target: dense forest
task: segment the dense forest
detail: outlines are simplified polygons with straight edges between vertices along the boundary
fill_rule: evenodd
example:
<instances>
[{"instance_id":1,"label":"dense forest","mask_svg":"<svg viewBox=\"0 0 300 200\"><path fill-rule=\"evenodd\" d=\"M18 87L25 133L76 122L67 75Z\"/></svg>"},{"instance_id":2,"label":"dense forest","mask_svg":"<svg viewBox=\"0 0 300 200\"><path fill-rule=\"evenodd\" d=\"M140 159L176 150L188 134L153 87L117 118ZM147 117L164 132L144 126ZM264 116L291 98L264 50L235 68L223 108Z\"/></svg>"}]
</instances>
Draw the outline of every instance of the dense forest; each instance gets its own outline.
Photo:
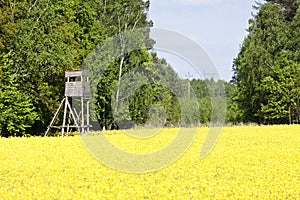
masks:
<instances>
[{"instance_id":1,"label":"dense forest","mask_svg":"<svg viewBox=\"0 0 300 200\"><path fill-rule=\"evenodd\" d=\"M220 84L224 86L226 94L221 94L227 101L226 123L235 124L243 122L265 124L300 123L300 10L296 1L288 0L271 0L253 5L257 12L249 22L248 35L243 42L239 53L233 63L234 76L231 82L208 80L182 80L164 59L160 59L152 49L155 42L150 37L149 32L154 23L147 17L151 1L135 0L117 0L113 1L99 0L75 0L71 1L55 0L24 0L20 1L8 0L0 0L0 136L42 135L49 124L64 95L64 71L69 70L77 70L82 68L82 64L95 48L109 38L127 31L133 31L142 28L144 31L138 42L143 48L129 52L124 52L124 38L120 37L118 42L121 55L112 61L97 81L93 105L95 111L91 117L103 127L109 128L116 122L126 122L123 128L130 128L134 125L146 126L151 120L153 125L170 127L183 126L195 126L206 125L212 121L214 102L222 102L215 99L213 92L218 93L217 89ZM164 78L178 84L179 91L186 91L177 93L162 85L162 80L155 78L148 84L141 85L131 96L122 97L121 91L123 86L130 86L130 81L120 84L120 80L136 67L143 67L142 71L149 77L158 77L164 74ZM124 108L120 107L114 107L112 101L128 101L129 113L123 112ZM116 49L101 48L108 55ZM100 65L108 60L99 60ZM191 105L197 106L199 109L192 109ZM187 113L182 113L183 106Z\"/></svg>"},{"instance_id":2,"label":"dense forest","mask_svg":"<svg viewBox=\"0 0 300 200\"><path fill-rule=\"evenodd\" d=\"M234 72L233 83L236 88L231 100L232 106L236 109L235 112L239 121L248 122L253 122L261 124L291 124L300 122L300 9L298 9L299 2L292 0L270 0L264 4L258 3L255 7L258 11L254 18L249 21L248 35L242 44L240 52L234 62L233 68Z\"/></svg>"}]
</instances>

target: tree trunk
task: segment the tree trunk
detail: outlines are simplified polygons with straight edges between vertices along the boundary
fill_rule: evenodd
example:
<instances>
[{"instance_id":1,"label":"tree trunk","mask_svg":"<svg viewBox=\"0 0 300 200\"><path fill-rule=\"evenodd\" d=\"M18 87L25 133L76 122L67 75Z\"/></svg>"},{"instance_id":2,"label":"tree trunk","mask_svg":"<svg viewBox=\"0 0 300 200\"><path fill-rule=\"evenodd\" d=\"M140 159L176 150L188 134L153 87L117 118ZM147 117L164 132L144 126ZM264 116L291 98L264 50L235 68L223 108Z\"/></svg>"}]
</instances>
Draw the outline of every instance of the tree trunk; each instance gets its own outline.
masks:
<instances>
[{"instance_id":1,"label":"tree trunk","mask_svg":"<svg viewBox=\"0 0 300 200\"><path fill-rule=\"evenodd\" d=\"M289 122L290 126L292 123L291 110L291 105L289 105Z\"/></svg>"}]
</instances>

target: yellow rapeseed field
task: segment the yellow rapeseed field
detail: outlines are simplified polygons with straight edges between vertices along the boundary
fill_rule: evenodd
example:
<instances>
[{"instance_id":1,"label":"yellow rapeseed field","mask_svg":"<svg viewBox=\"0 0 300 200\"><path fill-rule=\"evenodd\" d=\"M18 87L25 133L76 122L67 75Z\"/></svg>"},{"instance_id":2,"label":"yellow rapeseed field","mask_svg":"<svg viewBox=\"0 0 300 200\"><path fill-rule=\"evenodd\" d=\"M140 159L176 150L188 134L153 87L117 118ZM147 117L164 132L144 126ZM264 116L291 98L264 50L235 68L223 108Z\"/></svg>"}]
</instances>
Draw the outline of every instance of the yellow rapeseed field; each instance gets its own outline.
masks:
<instances>
[{"instance_id":1,"label":"yellow rapeseed field","mask_svg":"<svg viewBox=\"0 0 300 200\"><path fill-rule=\"evenodd\" d=\"M42 137L20 138L0 138L0 199L147 199L300 199L300 126L269 126L235 127L224 128L220 140L212 152L205 159L200 159L200 150L208 129L200 128L193 143L183 156L170 165L154 172L134 174L117 171L106 166L96 159L88 152L79 136L71 137ZM120 131L105 132L109 140L116 146L129 152L144 153L158 150L169 144L175 136L176 129L163 129L159 134L149 138L134 140Z\"/></svg>"}]
</instances>

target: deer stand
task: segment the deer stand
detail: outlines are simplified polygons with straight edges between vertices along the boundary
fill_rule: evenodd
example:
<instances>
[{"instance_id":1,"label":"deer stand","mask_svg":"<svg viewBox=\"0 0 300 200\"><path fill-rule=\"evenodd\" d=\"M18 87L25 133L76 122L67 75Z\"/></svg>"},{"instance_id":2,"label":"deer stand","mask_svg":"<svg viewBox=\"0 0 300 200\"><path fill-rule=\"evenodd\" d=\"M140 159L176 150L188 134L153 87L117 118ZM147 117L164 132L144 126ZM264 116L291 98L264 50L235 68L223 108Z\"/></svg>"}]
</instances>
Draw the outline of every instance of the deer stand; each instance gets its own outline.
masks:
<instances>
[{"instance_id":1,"label":"deer stand","mask_svg":"<svg viewBox=\"0 0 300 200\"><path fill-rule=\"evenodd\" d=\"M67 136L71 128L76 128L78 132L82 135L87 131L88 132L90 127L89 122L89 98L90 94L89 81L89 73L86 69L82 71L68 71L64 74L67 79L65 90L65 96L55 114L46 132L45 131L45 136L47 136L51 129L54 128L61 129L61 134L63 137L66 129ZM72 98L74 104L79 97L80 99L80 111L81 112L77 113L76 109L72 107L68 98ZM54 124L59 115L59 114L64 106L63 122L61 126L55 126ZM73 77L80 77L80 81L71 82L69 79ZM73 124L70 124L72 120ZM85 111L86 108L86 113Z\"/></svg>"}]
</instances>

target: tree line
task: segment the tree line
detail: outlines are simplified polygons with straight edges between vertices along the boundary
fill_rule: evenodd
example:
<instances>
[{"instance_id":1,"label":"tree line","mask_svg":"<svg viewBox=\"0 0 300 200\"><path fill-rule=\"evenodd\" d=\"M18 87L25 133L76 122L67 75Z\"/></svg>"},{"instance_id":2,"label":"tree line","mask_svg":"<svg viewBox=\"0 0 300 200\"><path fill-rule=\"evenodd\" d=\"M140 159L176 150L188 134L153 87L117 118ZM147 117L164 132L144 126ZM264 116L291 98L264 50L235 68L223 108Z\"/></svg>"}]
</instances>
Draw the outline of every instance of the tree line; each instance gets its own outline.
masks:
<instances>
[{"instance_id":1,"label":"tree line","mask_svg":"<svg viewBox=\"0 0 300 200\"><path fill-rule=\"evenodd\" d=\"M232 81L235 87L235 91L231 99L231 106L235 111L237 121L249 122L253 122L261 124L285 124L300 123L300 32L300 9L298 9L299 1L289 0L270 0L265 3L259 3L254 7L258 10L253 19L249 20L248 36L244 40L239 53L233 64L234 77Z\"/></svg>"},{"instance_id":2,"label":"tree line","mask_svg":"<svg viewBox=\"0 0 300 200\"><path fill-rule=\"evenodd\" d=\"M152 49L155 42L150 37L149 33L153 23L148 17L150 2L141 0L118 0L114 1L98 0L76 0L72 1L54 0L24 0L20 1L0 0L0 136L41 135L46 129L64 94L64 71L80 69L83 62L89 63L88 57L94 51L101 49L103 55L118 54L117 58L94 59L92 63L108 67L103 71L103 76L96 79L92 118L102 126L108 128L117 121L124 129L134 126L146 126L150 121L152 126L194 126L205 125L213 120L212 106L225 103L215 98L212 91L220 84L224 85L226 93L220 96L227 99L227 111L224 117L226 123L252 122L259 123L299 123L299 49L299 17L298 5L295 1L279 0L257 5L258 12L250 22L249 32L233 65L234 75L232 82L209 80L182 80L164 59L160 59ZM97 46L112 37L127 31L133 31L141 28L145 30L137 42L142 47L126 53L126 38L122 37L117 38L118 49L101 48ZM142 71L152 84L143 84L129 96L122 93L125 86L130 86L130 78L123 78L138 67L142 67ZM161 74L176 86L175 92L164 86ZM128 102L128 109L116 105L112 102ZM193 109L196 105L200 109ZM90 65L93 73L93 64Z\"/></svg>"},{"instance_id":3,"label":"tree line","mask_svg":"<svg viewBox=\"0 0 300 200\"><path fill-rule=\"evenodd\" d=\"M27 133L35 135L40 135L48 125L64 94L64 72L67 70L79 70L84 59L95 46L113 35L118 33L120 28L129 27L152 27L152 22L147 19L147 11L149 7L149 1L135 0L136 1L122 0L113 1L99 0L89 0L85 1L79 0L70 1L56 0L24 0L20 1L6 0L0 0L0 108L1 112L0 121L0 135L5 136L14 135L19 136Z\"/></svg>"}]
</instances>

